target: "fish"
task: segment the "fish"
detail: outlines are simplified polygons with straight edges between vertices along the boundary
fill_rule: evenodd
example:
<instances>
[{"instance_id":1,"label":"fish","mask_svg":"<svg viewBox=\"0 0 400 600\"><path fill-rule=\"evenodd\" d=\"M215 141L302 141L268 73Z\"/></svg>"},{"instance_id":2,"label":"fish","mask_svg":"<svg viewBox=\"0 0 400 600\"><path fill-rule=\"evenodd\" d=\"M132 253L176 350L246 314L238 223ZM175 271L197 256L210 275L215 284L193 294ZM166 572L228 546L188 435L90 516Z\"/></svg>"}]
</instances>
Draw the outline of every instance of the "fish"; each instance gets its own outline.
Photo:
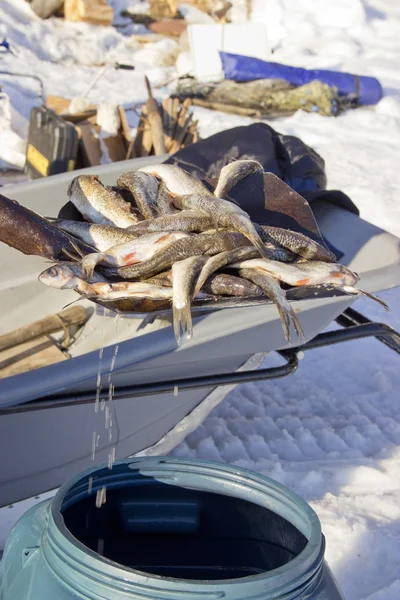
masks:
<instances>
[{"instance_id":1,"label":"fish","mask_svg":"<svg viewBox=\"0 0 400 600\"><path fill-rule=\"evenodd\" d=\"M282 262L289 263L297 261L299 257L296 254L289 250L272 241L270 242L263 242L264 247L266 251L266 257L271 260L274 260Z\"/></svg>"},{"instance_id":2,"label":"fish","mask_svg":"<svg viewBox=\"0 0 400 600\"><path fill-rule=\"evenodd\" d=\"M165 287L172 287L172 269L168 269L170 270L165 271L153 276L152 277L145 280L146 282Z\"/></svg>"},{"instance_id":3,"label":"fish","mask_svg":"<svg viewBox=\"0 0 400 600\"><path fill-rule=\"evenodd\" d=\"M160 250L169 246L175 241L189 236L182 232L156 232L144 235L138 238L134 238L126 243L116 245L103 252L87 254L82 258L82 271L84 277L90 277L97 264L105 264L111 266L121 266L130 265L144 261L150 258Z\"/></svg>"},{"instance_id":4,"label":"fish","mask_svg":"<svg viewBox=\"0 0 400 600\"><path fill-rule=\"evenodd\" d=\"M128 279L149 278L171 267L173 263L193 256L202 255L213 255L226 250L230 250L239 246L249 245L249 241L243 236L235 232L221 232L211 234L206 234L192 235L174 242L166 248L158 252L151 258L140 263L114 269L104 269L104 272L107 276Z\"/></svg>"},{"instance_id":5,"label":"fish","mask_svg":"<svg viewBox=\"0 0 400 600\"><path fill-rule=\"evenodd\" d=\"M85 242L101 252L105 251L116 245L125 243L136 238L136 236L128 231L128 229L105 225L101 225L85 222L74 221L61 219L57 219L53 221L56 226L61 229Z\"/></svg>"},{"instance_id":6,"label":"fish","mask_svg":"<svg viewBox=\"0 0 400 600\"><path fill-rule=\"evenodd\" d=\"M304 333L297 316L286 297L285 291L281 288L278 280L274 277L257 269L247 268L241 268L238 273L241 277L249 280L261 288L265 295L272 300L277 307L280 317L285 337L290 344L291 338L290 325L294 327L299 341L304 341Z\"/></svg>"},{"instance_id":7,"label":"fish","mask_svg":"<svg viewBox=\"0 0 400 600\"><path fill-rule=\"evenodd\" d=\"M47 219L21 205L16 201L0 194L0 241L27 255L33 255L40 256L53 261L69 260L72 254L77 261L83 255L93 251L93 247L75 238L58 228Z\"/></svg>"},{"instance_id":8,"label":"fish","mask_svg":"<svg viewBox=\"0 0 400 600\"><path fill-rule=\"evenodd\" d=\"M171 214L163 216L150 220L146 220L134 226L127 228L127 231L135 235L140 235L145 232L164 231L200 232L210 230L213 226L212 219L206 215L199 214L198 212L186 210L187 211L180 211L175 214Z\"/></svg>"},{"instance_id":9,"label":"fish","mask_svg":"<svg viewBox=\"0 0 400 600\"><path fill-rule=\"evenodd\" d=\"M94 288L75 273L73 269L66 264L58 264L50 267L43 271L38 277L40 282L48 286L58 289L72 289L82 294L91 295L95 294Z\"/></svg>"},{"instance_id":10,"label":"fish","mask_svg":"<svg viewBox=\"0 0 400 600\"><path fill-rule=\"evenodd\" d=\"M171 202L171 198L166 185L162 180L159 185L157 197L156 201L157 209L157 213L163 216L172 215L178 212L173 206Z\"/></svg>"},{"instance_id":11,"label":"fish","mask_svg":"<svg viewBox=\"0 0 400 600\"><path fill-rule=\"evenodd\" d=\"M159 188L159 184L156 178L150 174L139 171L132 170L122 173L117 180L117 186L123 189L129 190L133 196L138 209L145 219L151 219L157 216L157 199Z\"/></svg>"},{"instance_id":12,"label":"fish","mask_svg":"<svg viewBox=\"0 0 400 600\"><path fill-rule=\"evenodd\" d=\"M173 304L173 321L175 338L179 346L181 338L181 328L187 339L191 339L193 331L190 303L194 285L197 277L206 259L204 256L192 256L181 261L175 262L172 266Z\"/></svg>"},{"instance_id":13,"label":"fish","mask_svg":"<svg viewBox=\"0 0 400 600\"><path fill-rule=\"evenodd\" d=\"M167 288L157 285L145 282L137 282L121 281L123 282L111 283L96 283L91 286L95 293L95 295L103 301L114 301L120 299L133 298L167 299L172 300L173 293L171 288Z\"/></svg>"},{"instance_id":14,"label":"fish","mask_svg":"<svg viewBox=\"0 0 400 600\"><path fill-rule=\"evenodd\" d=\"M250 219L249 215L239 207L231 202L212 196L208 191L206 195L197 193L174 197L173 201L176 207L182 209L190 209L199 211L211 217L216 228L220 225L243 234L259 251L261 256L266 257L266 250L260 237Z\"/></svg>"},{"instance_id":15,"label":"fish","mask_svg":"<svg viewBox=\"0 0 400 600\"><path fill-rule=\"evenodd\" d=\"M77 277L85 281L90 284L99 283L106 283L110 281L102 274L97 272L93 272L90 277L85 278L83 272L81 263L75 262L69 262L63 261L57 263L57 266L63 266L67 268Z\"/></svg>"},{"instance_id":16,"label":"fish","mask_svg":"<svg viewBox=\"0 0 400 600\"><path fill-rule=\"evenodd\" d=\"M223 273L217 273L210 276L202 286L202 290L208 294L217 295L223 295L239 297L257 297L263 295L263 292L261 288L250 281L237 276Z\"/></svg>"},{"instance_id":17,"label":"fish","mask_svg":"<svg viewBox=\"0 0 400 600\"><path fill-rule=\"evenodd\" d=\"M303 234L286 229L276 227L260 225L255 225L256 229L264 242L276 242L281 246L308 260L312 261L337 262L335 254L314 240Z\"/></svg>"},{"instance_id":18,"label":"fish","mask_svg":"<svg viewBox=\"0 0 400 600\"><path fill-rule=\"evenodd\" d=\"M79 175L72 180L67 191L70 200L83 216L87 220L93 223L105 225L112 225L124 228L138 222L138 218L131 212L131 205L123 199L120 194L108 186L104 186L96 175Z\"/></svg>"},{"instance_id":19,"label":"fish","mask_svg":"<svg viewBox=\"0 0 400 600\"><path fill-rule=\"evenodd\" d=\"M194 294L196 294L201 289L203 285L213 273L230 263L240 260L246 260L257 257L259 254L256 248L250 247L239 247L232 250L225 251L217 254L209 258L203 266L196 283Z\"/></svg>"},{"instance_id":20,"label":"fish","mask_svg":"<svg viewBox=\"0 0 400 600\"><path fill-rule=\"evenodd\" d=\"M344 285L351 286L359 280L359 276L344 266L337 263L333 264L319 261L314 261L306 263L287 264L267 259L249 259L251 260L239 261L230 265L233 268L253 268L271 275L280 281L295 287L300 286L307 286L323 284Z\"/></svg>"},{"instance_id":21,"label":"fish","mask_svg":"<svg viewBox=\"0 0 400 600\"><path fill-rule=\"evenodd\" d=\"M217 187L215 188L214 195L220 198L224 198L229 192L240 180L249 175L258 172L263 173L264 170L262 165L257 160L249 160L236 160L228 164L221 169L218 180Z\"/></svg>"},{"instance_id":22,"label":"fish","mask_svg":"<svg viewBox=\"0 0 400 600\"><path fill-rule=\"evenodd\" d=\"M196 192L202 194L210 194L210 192L200 179L188 173L176 165L164 164L157 164L155 165L145 166L139 169L140 172L148 173L162 180L171 195L175 196L189 194Z\"/></svg>"}]
</instances>

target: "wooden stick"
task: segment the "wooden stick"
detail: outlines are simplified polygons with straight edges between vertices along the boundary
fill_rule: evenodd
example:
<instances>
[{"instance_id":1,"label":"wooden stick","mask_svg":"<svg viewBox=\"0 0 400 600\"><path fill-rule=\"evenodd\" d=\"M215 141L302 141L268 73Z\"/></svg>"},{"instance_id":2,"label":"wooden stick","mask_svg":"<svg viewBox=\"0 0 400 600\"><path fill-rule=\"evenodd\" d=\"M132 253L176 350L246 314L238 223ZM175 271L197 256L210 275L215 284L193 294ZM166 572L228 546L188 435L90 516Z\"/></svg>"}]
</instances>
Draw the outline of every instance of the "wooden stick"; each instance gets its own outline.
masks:
<instances>
[{"instance_id":1,"label":"wooden stick","mask_svg":"<svg viewBox=\"0 0 400 600\"><path fill-rule=\"evenodd\" d=\"M172 142L172 138L171 135L173 118L172 109L172 98L168 97L162 102L163 112L163 123L165 139L165 143L167 151Z\"/></svg>"},{"instance_id":2,"label":"wooden stick","mask_svg":"<svg viewBox=\"0 0 400 600\"><path fill-rule=\"evenodd\" d=\"M184 138L189 128L193 116L191 113L187 118L184 124L180 129L180 130L175 139L169 151L171 153L177 152L180 148Z\"/></svg>"},{"instance_id":3,"label":"wooden stick","mask_svg":"<svg viewBox=\"0 0 400 600\"><path fill-rule=\"evenodd\" d=\"M131 158L135 158L149 155L151 151L153 143L152 140L152 135L150 125L147 116L147 109L146 105L143 105L135 139L134 139L131 151L128 150L127 159Z\"/></svg>"},{"instance_id":4,"label":"wooden stick","mask_svg":"<svg viewBox=\"0 0 400 600\"><path fill-rule=\"evenodd\" d=\"M0 336L0 351L2 351L29 341L42 335L56 332L67 328L71 326L82 326L88 319L90 314L83 306L75 306L55 314L49 315L32 323Z\"/></svg>"},{"instance_id":5,"label":"wooden stick","mask_svg":"<svg viewBox=\"0 0 400 600\"><path fill-rule=\"evenodd\" d=\"M157 103L152 94L150 83L147 77L145 75L145 80L148 93L148 99L146 103L148 118L151 130L154 149L156 155L161 155L166 153L163 124Z\"/></svg>"},{"instance_id":6,"label":"wooden stick","mask_svg":"<svg viewBox=\"0 0 400 600\"><path fill-rule=\"evenodd\" d=\"M188 127L190 123L187 119L188 110L192 103L190 99L185 99L177 116L176 125L175 129L172 143L168 149L168 152L175 152L179 149L184 136L186 132L185 127ZM176 141L179 140L179 142Z\"/></svg>"},{"instance_id":7,"label":"wooden stick","mask_svg":"<svg viewBox=\"0 0 400 600\"><path fill-rule=\"evenodd\" d=\"M185 147L195 142L195 137L197 134L197 127L198 121L196 120L191 123L185 135L181 144L181 147ZM197 140L199 138L196 138L196 142Z\"/></svg>"},{"instance_id":8,"label":"wooden stick","mask_svg":"<svg viewBox=\"0 0 400 600\"><path fill-rule=\"evenodd\" d=\"M174 139L176 132L179 105L180 103L178 98L174 97L173 99L172 97L171 110L172 118L171 125L170 136L173 140Z\"/></svg>"}]
</instances>

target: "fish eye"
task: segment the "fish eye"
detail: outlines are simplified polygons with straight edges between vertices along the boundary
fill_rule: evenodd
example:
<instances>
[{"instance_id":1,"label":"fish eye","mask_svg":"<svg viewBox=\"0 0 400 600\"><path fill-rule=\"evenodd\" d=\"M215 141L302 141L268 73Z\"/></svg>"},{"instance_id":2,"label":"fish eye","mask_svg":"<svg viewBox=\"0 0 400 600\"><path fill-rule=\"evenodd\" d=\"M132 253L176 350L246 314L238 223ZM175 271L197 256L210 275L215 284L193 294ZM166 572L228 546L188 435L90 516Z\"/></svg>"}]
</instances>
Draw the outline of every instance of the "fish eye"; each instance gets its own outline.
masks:
<instances>
[{"instance_id":1,"label":"fish eye","mask_svg":"<svg viewBox=\"0 0 400 600\"><path fill-rule=\"evenodd\" d=\"M58 271L57 271L56 267L51 267L48 271L48 275L52 277L56 277L58 275Z\"/></svg>"}]
</instances>

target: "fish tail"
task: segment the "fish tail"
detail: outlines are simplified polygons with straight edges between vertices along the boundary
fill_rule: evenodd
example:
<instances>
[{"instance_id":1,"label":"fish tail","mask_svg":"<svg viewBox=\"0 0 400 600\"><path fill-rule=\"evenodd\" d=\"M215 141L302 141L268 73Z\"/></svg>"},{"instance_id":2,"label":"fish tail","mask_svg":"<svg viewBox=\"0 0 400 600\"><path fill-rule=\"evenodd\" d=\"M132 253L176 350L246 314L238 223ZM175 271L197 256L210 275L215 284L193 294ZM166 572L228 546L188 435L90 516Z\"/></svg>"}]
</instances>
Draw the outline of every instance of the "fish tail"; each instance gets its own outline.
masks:
<instances>
[{"instance_id":1,"label":"fish tail","mask_svg":"<svg viewBox=\"0 0 400 600\"><path fill-rule=\"evenodd\" d=\"M282 326L284 333L285 337L289 344L291 343L290 322L289 311L284 307L280 304L276 304L280 317Z\"/></svg>"},{"instance_id":2,"label":"fish tail","mask_svg":"<svg viewBox=\"0 0 400 600\"><path fill-rule=\"evenodd\" d=\"M277 303L277 307L279 312L286 340L291 344L291 339L290 326L292 325L297 335L297 338L300 343L304 343L304 333L300 323L297 316L295 312L289 303L285 304Z\"/></svg>"},{"instance_id":3,"label":"fish tail","mask_svg":"<svg viewBox=\"0 0 400 600\"><path fill-rule=\"evenodd\" d=\"M82 260L81 267L82 265L82 277L85 279L90 279L93 275L95 268L98 263L104 261L105 255L101 253L90 253L92 254L85 255Z\"/></svg>"},{"instance_id":4,"label":"fish tail","mask_svg":"<svg viewBox=\"0 0 400 600\"><path fill-rule=\"evenodd\" d=\"M186 303L182 305L173 305L173 316L174 332L176 340L178 345L180 344L181 336L181 328L183 334L186 334L186 339L191 339L193 332L190 304Z\"/></svg>"},{"instance_id":5,"label":"fish tail","mask_svg":"<svg viewBox=\"0 0 400 600\"><path fill-rule=\"evenodd\" d=\"M374 301L375 301L385 308L390 313L390 309L388 305L382 300L376 296L363 290L356 288L355 287L346 285L338 289L342 289L345 292L352 294L361 295L366 297Z\"/></svg>"}]
</instances>

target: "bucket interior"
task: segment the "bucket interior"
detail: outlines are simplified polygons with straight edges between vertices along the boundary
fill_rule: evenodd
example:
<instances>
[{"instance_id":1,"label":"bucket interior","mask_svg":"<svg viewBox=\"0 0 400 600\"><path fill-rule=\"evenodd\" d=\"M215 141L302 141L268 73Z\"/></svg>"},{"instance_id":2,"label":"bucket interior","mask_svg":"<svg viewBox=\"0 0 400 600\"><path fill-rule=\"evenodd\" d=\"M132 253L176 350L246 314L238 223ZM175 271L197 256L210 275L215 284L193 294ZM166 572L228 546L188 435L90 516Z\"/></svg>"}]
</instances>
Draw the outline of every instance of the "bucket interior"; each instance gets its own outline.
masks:
<instances>
[{"instance_id":1,"label":"bucket interior","mask_svg":"<svg viewBox=\"0 0 400 600\"><path fill-rule=\"evenodd\" d=\"M64 504L61 510L65 526L73 536L88 548L121 565L151 574L182 579L218 580L244 577L263 573L284 565L289 562L302 551L307 543L306 537L288 521L270 510L243 499L211 492L190 489L136 474L134 480L118 486L107 486L106 501L100 508L96 507L96 492L82 494L82 480L80 484L81 493Z\"/></svg>"}]
</instances>

